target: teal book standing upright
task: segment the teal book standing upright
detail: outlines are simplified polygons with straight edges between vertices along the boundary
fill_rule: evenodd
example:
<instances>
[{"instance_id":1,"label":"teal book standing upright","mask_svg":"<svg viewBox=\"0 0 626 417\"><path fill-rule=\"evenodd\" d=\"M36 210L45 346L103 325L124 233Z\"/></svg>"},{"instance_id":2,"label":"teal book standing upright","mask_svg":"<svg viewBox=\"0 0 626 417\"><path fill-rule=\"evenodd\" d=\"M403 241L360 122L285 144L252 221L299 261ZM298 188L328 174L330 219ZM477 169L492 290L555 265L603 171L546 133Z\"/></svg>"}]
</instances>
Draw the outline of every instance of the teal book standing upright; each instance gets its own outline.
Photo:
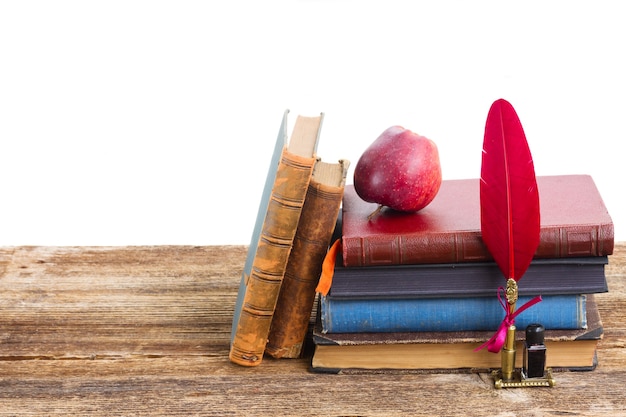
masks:
<instances>
[{"instance_id":1,"label":"teal book standing upright","mask_svg":"<svg viewBox=\"0 0 626 417\"><path fill-rule=\"evenodd\" d=\"M287 131L289 110L285 110L275 144L265 183L260 202L254 227L245 261L238 293L235 306L231 334L231 345L234 338L245 294L247 276L250 276L252 265L257 249L262 227L269 204L270 197L276 176L281 155L283 149L287 144L287 139L288 135Z\"/></svg>"}]
</instances>

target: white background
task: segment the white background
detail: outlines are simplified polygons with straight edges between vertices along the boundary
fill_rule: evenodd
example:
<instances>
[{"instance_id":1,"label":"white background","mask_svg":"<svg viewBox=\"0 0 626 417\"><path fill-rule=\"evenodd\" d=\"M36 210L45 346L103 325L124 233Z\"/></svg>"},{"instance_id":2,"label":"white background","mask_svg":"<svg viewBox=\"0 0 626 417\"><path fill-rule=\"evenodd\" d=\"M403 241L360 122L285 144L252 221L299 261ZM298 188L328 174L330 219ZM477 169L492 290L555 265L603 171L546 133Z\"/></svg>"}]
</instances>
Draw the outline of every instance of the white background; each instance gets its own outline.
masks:
<instances>
[{"instance_id":1,"label":"white background","mask_svg":"<svg viewBox=\"0 0 626 417\"><path fill-rule=\"evenodd\" d=\"M297 114L326 114L318 153L324 160L351 159L353 168L363 150L386 128L397 123L433 139L439 147L444 179L479 177L484 119L493 100L503 97L512 103L521 118L535 162L536 175L580 173L593 176L614 221L616 240L626 240L626 201L623 190L625 168L626 66L624 58L626 27L620 1L349 1L345 0L233 1L30 1L0 1L0 175L2 179L0 214L0 245L55 245L248 244L271 152L284 110L290 108L292 123Z\"/></svg>"}]
</instances>

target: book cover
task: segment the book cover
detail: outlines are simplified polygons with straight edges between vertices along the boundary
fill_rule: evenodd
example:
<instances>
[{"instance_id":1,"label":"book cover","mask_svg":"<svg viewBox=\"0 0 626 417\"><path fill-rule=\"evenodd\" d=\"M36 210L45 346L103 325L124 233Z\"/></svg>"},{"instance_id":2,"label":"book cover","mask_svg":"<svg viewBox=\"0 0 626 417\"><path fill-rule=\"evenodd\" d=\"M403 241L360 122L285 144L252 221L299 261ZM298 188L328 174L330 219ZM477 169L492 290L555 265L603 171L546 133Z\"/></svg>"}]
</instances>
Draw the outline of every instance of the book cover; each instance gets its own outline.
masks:
<instances>
[{"instance_id":1,"label":"book cover","mask_svg":"<svg viewBox=\"0 0 626 417\"><path fill-rule=\"evenodd\" d=\"M495 262L471 262L440 264L427 264L355 267L343 267L338 259L335 266L331 290L335 298L374 297L450 297L495 295L498 287L502 285L502 275ZM523 283L519 287L519 295L541 294L541 295L602 293L608 291L605 269L609 259L605 255L594 257L534 259L525 274Z\"/></svg>"},{"instance_id":2,"label":"book cover","mask_svg":"<svg viewBox=\"0 0 626 417\"><path fill-rule=\"evenodd\" d=\"M315 117L298 116L293 127L292 136L286 146L282 147L278 167L270 167L268 176L273 175L271 191L262 197L263 219L249 269L244 270L241 289L244 293L235 308L233 327L229 357L232 362L246 366L255 366L261 363L266 344L271 322L302 208L316 158L315 154L323 115ZM280 142L282 133L278 133Z\"/></svg>"},{"instance_id":3,"label":"book cover","mask_svg":"<svg viewBox=\"0 0 626 417\"><path fill-rule=\"evenodd\" d=\"M347 185L344 192L342 222L343 266L356 266L462 262L489 261L493 259L481 239L479 188L479 179L464 179L460 180L444 180L436 197L426 208L414 213L401 213L385 208L379 214L368 220L368 216L377 208L377 204L366 202L359 198L352 185ZM534 258L606 256L612 254L614 245L614 225L592 177L585 175L537 176L541 215L540 242Z\"/></svg>"},{"instance_id":4,"label":"book cover","mask_svg":"<svg viewBox=\"0 0 626 417\"><path fill-rule=\"evenodd\" d=\"M321 296L319 303L321 328L323 333L425 332L446 331L495 331L503 320L505 312L496 296L445 298L360 298L353 299L334 298L331 290L328 296ZM516 325L524 328L529 324L539 322L547 329L579 329L587 327L586 316L586 295L558 295L544 296L542 301L519 314L515 321ZM522 305L534 296L521 296L518 302Z\"/></svg>"},{"instance_id":5,"label":"book cover","mask_svg":"<svg viewBox=\"0 0 626 417\"><path fill-rule=\"evenodd\" d=\"M491 331L433 332L366 333L323 333L318 319L313 330L314 351L310 369L315 372L338 373L381 372L484 372L501 367L501 357L485 350L473 351L492 336ZM587 299L587 328L571 330L546 330L545 341L547 349L547 366L555 370L571 370L584 371L593 370L597 364L596 350L598 342L602 339L604 331L599 312L594 298L591 294ZM516 332L517 351L521 353L525 329L521 328ZM521 368L522 355L517 355L516 367Z\"/></svg>"},{"instance_id":6,"label":"book cover","mask_svg":"<svg viewBox=\"0 0 626 417\"><path fill-rule=\"evenodd\" d=\"M264 219L268 208L270 195L273 187L283 148L287 145L287 141L288 135L287 131L289 110L285 110L274 146L269 166L260 200L255 223L252 233L243 269L237 296L232 324L231 335L231 345L236 332L246 287L247 279L250 275L253 260L255 256Z\"/></svg>"},{"instance_id":7,"label":"book cover","mask_svg":"<svg viewBox=\"0 0 626 417\"><path fill-rule=\"evenodd\" d=\"M323 260L328 250L339 212L349 163L346 159L335 163L329 163L318 160L315 164L288 262L271 325L266 351L271 356L277 358L297 358L301 355L303 343L307 334L315 297L315 290L321 273Z\"/></svg>"}]
</instances>

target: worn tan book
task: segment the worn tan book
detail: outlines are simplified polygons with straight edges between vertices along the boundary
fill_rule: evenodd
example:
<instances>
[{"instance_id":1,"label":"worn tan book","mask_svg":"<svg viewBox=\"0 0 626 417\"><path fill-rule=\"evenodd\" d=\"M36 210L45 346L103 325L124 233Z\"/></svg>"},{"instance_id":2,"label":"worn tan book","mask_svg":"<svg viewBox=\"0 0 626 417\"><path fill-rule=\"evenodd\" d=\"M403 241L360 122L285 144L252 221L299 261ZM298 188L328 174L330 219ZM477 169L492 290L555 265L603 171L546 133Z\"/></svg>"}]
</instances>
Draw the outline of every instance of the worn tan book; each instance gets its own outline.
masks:
<instances>
[{"instance_id":1,"label":"worn tan book","mask_svg":"<svg viewBox=\"0 0 626 417\"><path fill-rule=\"evenodd\" d=\"M493 332L479 331L445 332L381 333L323 333L318 320L313 333L314 351L311 368L313 371L331 373L352 373L378 371L427 372L439 371L470 372L481 372L501 368L501 355L489 352L485 349L474 351L493 335ZM598 343L603 338L603 327L599 312L593 295L587 295L587 325L586 329L568 330L545 330L545 344L547 349L546 366L556 370L594 370L597 363L596 352ZM524 329L519 329L516 333L516 368L522 367Z\"/></svg>"},{"instance_id":2,"label":"worn tan book","mask_svg":"<svg viewBox=\"0 0 626 417\"><path fill-rule=\"evenodd\" d=\"M287 145L283 147L277 166L270 168L267 181L273 183L266 204L261 203L261 208L265 208L257 244L251 246L250 263L246 262L233 319L233 327L229 357L232 362L246 366L257 366L262 361L273 315L307 191L316 158L316 151L323 115L315 117L298 116L293 127L292 135Z\"/></svg>"},{"instance_id":3,"label":"worn tan book","mask_svg":"<svg viewBox=\"0 0 626 417\"><path fill-rule=\"evenodd\" d=\"M342 160L336 163L329 163L318 160L315 165L305 200L297 230L271 325L266 352L276 358L299 358L308 329L315 297L315 290L320 277L323 261L328 249L340 209L346 177L350 161Z\"/></svg>"}]
</instances>

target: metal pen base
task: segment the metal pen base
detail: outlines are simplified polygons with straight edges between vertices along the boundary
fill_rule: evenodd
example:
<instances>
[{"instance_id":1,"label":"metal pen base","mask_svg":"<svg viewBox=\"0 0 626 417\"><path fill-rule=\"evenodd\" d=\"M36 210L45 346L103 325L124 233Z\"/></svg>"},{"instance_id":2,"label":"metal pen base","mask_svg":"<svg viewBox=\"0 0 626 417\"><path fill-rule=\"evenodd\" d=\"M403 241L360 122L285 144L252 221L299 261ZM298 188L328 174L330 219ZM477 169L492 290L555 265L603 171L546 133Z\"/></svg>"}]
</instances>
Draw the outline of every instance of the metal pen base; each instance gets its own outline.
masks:
<instances>
[{"instance_id":1,"label":"metal pen base","mask_svg":"<svg viewBox=\"0 0 626 417\"><path fill-rule=\"evenodd\" d=\"M492 371L492 376L494 379L494 385L496 389L509 388L545 387L555 387L556 382L552 375L552 371L548 367L543 378L524 378L519 370L515 370L513 373L513 378L507 382L502 379L502 374L501 370L496 370Z\"/></svg>"}]
</instances>

